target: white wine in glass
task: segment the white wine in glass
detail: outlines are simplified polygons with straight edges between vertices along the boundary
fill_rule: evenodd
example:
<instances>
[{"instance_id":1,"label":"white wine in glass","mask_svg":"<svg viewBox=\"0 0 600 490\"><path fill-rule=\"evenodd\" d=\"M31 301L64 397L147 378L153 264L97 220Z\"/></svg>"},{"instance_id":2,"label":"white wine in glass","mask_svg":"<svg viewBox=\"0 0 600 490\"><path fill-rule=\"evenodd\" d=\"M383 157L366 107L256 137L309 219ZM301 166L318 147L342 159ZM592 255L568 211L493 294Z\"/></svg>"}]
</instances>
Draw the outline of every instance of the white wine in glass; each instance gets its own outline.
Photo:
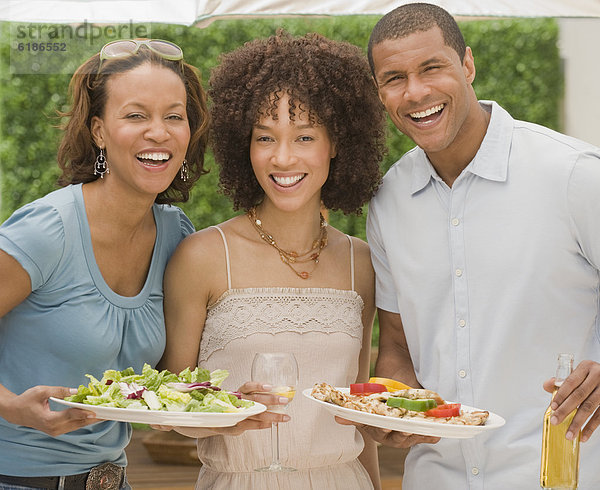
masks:
<instances>
[{"instance_id":1,"label":"white wine in glass","mask_svg":"<svg viewBox=\"0 0 600 490\"><path fill-rule=\"evenodd\" d=\"M253 381L273 386L269 393L287 398L291 401L295 395L296 386L298 382L298 369L297 362L293 354L289 353L257 353L253 360L251 377ZM296 471L295 468L283 466L280 461L279 448L279 440L278 423L273 423L271 427L272 457L272 461L270 465L266 467L256 469L256 471L276 472L287 471ZM269 407L269 411L277 413L284 413L287 404L273 407Z\"/></svg>"}]
</instances>

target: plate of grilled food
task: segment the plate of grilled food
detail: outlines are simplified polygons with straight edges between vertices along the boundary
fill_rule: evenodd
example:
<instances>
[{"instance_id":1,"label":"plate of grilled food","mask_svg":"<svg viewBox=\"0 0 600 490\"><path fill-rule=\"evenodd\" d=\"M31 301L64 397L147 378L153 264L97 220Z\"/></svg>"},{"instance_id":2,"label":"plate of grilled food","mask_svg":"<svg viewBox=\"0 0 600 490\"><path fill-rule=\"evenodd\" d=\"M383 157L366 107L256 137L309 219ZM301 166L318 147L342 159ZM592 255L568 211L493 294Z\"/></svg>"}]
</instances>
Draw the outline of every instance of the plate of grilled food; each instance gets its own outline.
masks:
<instances>
[{"instance_id":1,"label":"plate of grilled food","mask_svg":"<svg viewBox=\"0 0 600 490\"><path fill-rule=\"evenodd\" d=\"M334 415L361 424L397 431L422 435L447 438L470 438L487 431L494 430L504 425L505 421L502 417L489 411L446 401L438 394L430 390L412 388L393 391L365 392L353 392L348 388L330 386L326 383L319 383L303 391L303 395L315 402Z\"/></svg>"}]
</instances>

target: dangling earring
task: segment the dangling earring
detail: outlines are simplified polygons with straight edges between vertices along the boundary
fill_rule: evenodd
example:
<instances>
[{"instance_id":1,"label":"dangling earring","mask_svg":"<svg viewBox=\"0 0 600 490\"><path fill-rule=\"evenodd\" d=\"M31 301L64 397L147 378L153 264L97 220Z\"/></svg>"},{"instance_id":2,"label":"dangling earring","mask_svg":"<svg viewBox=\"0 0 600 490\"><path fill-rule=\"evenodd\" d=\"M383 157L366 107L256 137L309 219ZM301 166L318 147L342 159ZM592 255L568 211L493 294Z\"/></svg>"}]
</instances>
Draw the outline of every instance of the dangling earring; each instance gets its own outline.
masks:
<instances>
[{"instance_id":1,"label":"dangling earring","mask_svg":"<svg viewBox=\"0 0 600 490\"><path fill-rule=\"evenodd\" d=\"M105 173L111 173L107 165L107 162L103 152L103 148L100 148L100 152L95 161L94 168L94 175L100 175L102 179Z\"/></svg>"},{"instance_id":2,"label":"dangling earring","mask_svg":"<svg viewBox=\"0 0 600 490\"><path fill-rule=\"evenodd\" d=\"M183 182L187 182L188 178L188 171L187 160L184 159L180 171L180 177Z\"/></svg>"}]
</instances>

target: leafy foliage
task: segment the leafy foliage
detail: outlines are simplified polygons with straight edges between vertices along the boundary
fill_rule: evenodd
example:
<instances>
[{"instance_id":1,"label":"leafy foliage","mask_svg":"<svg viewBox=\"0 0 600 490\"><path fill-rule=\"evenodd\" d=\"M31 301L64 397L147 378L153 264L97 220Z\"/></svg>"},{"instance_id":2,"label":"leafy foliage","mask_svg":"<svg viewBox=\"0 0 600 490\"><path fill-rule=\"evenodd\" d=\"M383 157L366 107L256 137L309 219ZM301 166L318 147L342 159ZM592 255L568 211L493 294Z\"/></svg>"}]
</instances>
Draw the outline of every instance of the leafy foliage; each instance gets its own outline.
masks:
<instances>
[{"instance_id":1,"label":"leafy foliage","mask_svg":"<svg viewBox=\"0 0 600 490\"><path fill-rule=\"evenodd\" d=\"M0 188L1 195L0 222L20 206L53 190L58 173L55 156L60 134L56 110L66 110L68 80L75 67L113 38L99 37L90 42L79 42L67 39L67 53L35 53L18 50L18 39L16 25L8 23L0 23ZM480 98L496 100L517 118L531 120L558 130L563 81L557 44L558 30L556 22L549 19L512 19L462 22L461 26L468 44L473 48L478 72L474 86ZM217 64L220 53L227 52L252 39L272 35L280 26L297 35L315 31L333 39L345 40L365 48L370 32L378 17L370 16L341 16L330 18L275 18L217 21L205 29L154 24L150 28L151 37L172 40L184 48L186 60L200 69L206 85L211 68ZM190 201L181 206L199 229L222 221L234 215L228 200L218 192L218 170L209 152L207 163L210 173L202 178L192 192ZM390 122L388 143L389 153L382 165L385 170L414 144L397 131ZM361 216L345 216L338 212L330 214L330 223L346 232L364 238L366 208Z\"/></svg>"},{"instance_id":2,"label":"leafy foliage","mask_svg":"<svg viewBox=\"0 0 600 490\"><path fill-rule=\"evenodd\" d=\"M0 22L0 178L0 222L7 218L15 209L53 190L58 173L55 156L60 134L56 112L66 110L68 81L75 68L112 38L101 37L89 42L67 42L68 53L18 52L17 26ZM467 43L473 50L477 71L474 87L480 99L495 99L516 118L527 120L560 130L560 106L563 90L563 78L557 45L558 27L553 19L509 19L461 22L461 26ZM220 53L229 51L254 38L270 36L281 26L296 36L313 31L334 39L345 40L365 49L372 28L379 17L367 16L339 17L330 18L289 18L217 21L205 29L152 24L149 37L173 40L183 48L187 62L199 68L206 84L211 69L217 64ZM189 202L181 206L198 229L226 220L234 215L228 199L218 192L218 170L210 153L206 163L211 172L201 178L193 190ZM389 122L388 154L381 166L384 172L414 144ZM331 224L349 234L365 238L366 205L361 216L345 216L338 212L329 214ZM373 336L373 345L377 345L378 331L376 324Z\"/></svg>"},{"instance_id":3,"label":"leafy foliage","mask_svg":"<svg viewBox=\"0 0 600 490\"><path fill-rule=\"evenodd\" d=\"M471 23L465 23L461 25L467 43L473 50L477 72L474 88L480 99L493 99L500 103L514 118L538 123L560 131L560 107L563 91L563 76L557 43L559 33L558 26L554 20L549 19L535 20L527 19L515 21L499 20Z\"/></svg>"}]
</instances>

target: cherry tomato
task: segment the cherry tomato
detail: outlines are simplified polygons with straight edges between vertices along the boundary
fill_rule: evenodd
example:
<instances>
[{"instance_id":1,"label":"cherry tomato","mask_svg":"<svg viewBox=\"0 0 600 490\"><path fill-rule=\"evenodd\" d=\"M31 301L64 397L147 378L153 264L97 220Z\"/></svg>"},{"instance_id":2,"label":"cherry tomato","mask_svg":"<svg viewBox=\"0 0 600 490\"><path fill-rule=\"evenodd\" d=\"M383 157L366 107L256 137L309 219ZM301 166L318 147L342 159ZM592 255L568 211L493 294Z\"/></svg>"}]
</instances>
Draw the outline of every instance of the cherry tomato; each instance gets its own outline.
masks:
<instances>
[{"instance_id":1,"label":"cherry tomato","mask_svg":"<svg viewBox=\"0 0 600 490\"><path fill-rule=\"evenodd\" d=\"M387 390L386 386L382 384L376 383L356 383L350 385L350 393L356 395L365 395L377 393L386 392Z\"/></svg>"},{"instance_id":2,"label":"cherry tomato","mask_svg":"<svg viewBox=\"0 0 600 490\"><path fill-rule=\"evenodd\" d=\"M442 418L448 417L459 416L461 404L459 403L453 403L447 404L439 405L435 408L429 410L424 413L427 416Z\"/></svg>"}]
</instances>

